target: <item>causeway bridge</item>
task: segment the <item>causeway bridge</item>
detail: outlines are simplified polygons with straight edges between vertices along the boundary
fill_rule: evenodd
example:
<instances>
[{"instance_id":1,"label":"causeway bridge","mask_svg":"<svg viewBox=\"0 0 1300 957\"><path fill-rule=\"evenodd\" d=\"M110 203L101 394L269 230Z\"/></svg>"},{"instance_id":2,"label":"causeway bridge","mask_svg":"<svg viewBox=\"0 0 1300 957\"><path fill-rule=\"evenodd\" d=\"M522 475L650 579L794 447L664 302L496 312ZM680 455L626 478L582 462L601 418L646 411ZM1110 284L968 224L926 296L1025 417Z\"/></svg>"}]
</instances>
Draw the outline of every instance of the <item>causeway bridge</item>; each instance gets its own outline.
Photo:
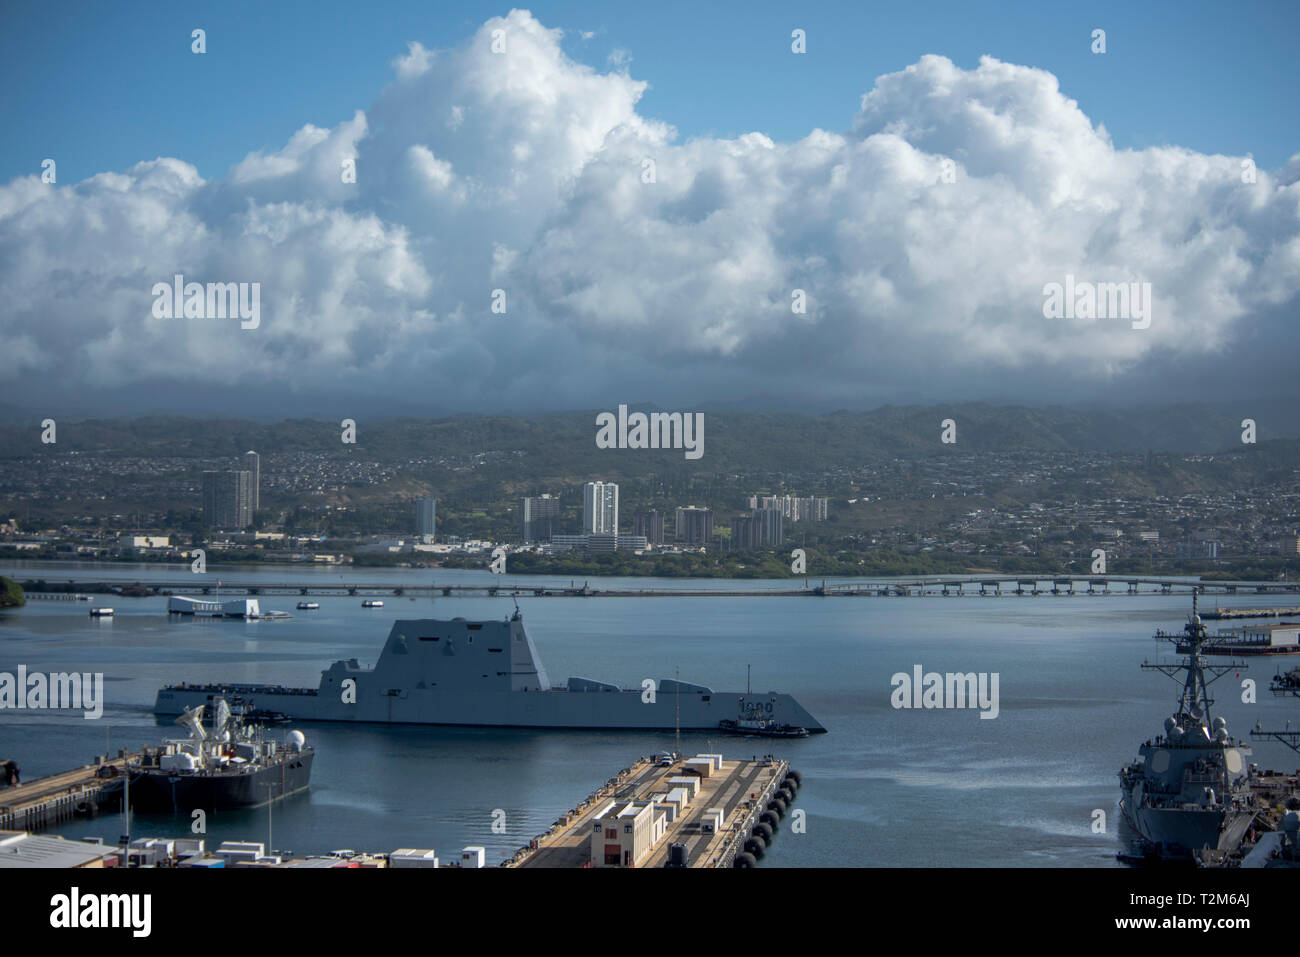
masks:
<instances>
[{"instance_id":1,"label":"causeway bridge","mask_svg":"<svg viewBox=\"0 0 1300 957\"><path fill-rule=\"evenodd\" d=\"M684 581L682 585L612 586L587 582L565 586L518 576L473 583L332 581L270 583L260 580L204 579L185 584L176 580L97 581L44 575L45 592L26 592L31 599L72 590L85 594L113 594L131 597L152 595L289 596L379 598L388 597L495 597L499 596L632 598L647 597L913 597L921 595L999 597L1165 594L1300 594L1300 580L1274 581L1200 581L1183 578L1123 575L1044 576L987 574L970 576L939 576L878 579L793 579L789 583L765 581L743 586L730 581L726 587L709 587Z\"/></svg>"}]
</instances>

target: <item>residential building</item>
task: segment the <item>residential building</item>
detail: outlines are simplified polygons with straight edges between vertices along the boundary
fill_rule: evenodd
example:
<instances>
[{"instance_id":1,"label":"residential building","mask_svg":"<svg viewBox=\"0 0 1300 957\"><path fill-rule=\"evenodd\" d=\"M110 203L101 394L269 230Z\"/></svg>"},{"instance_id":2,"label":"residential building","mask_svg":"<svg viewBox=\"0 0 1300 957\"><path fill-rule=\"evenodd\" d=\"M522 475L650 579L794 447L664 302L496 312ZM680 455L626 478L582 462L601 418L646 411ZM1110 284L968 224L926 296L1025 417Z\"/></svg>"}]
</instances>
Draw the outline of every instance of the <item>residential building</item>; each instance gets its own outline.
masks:
<instances>
[{"instance_id":1,"label":"residential building","mask_svg":"<svg viewBox=\"0 0 1300 957\"><path fill-rule=\"evenodd\" d=\"M775 509L781 511L783 518L792 521L813 521L818 522L827 520L829 499L824 497L797 497L788 495L772 496L751 495L749 501L750 510Z\"/></svg>"},{"instance_id":2,"label":"residential building","mask_svg":"<svg viewBox=\"0 0 1300 957\"><path fill-rule=\"evenodd\" d=\"M521 540L526 543L549 540L556 530L560 514L560 499L547 493L536 497L523 497L521 505Z\"/></svg>"},{"instance_id":3,"label":"residential building","mask_svg":"<svg viewBox=\"0 0 1300 957\"><path fill-rule=\"evenodd\" d=\"M731 546L733 550L753 550L765 547L780 547L783 543L783 514L777 509L761 509L735 516L732 521L731 536Z\"/></svg>"},{"instance_id":4,"label":"residential building","mask_svg":"<svg viewBox=\"0 0 1300 957\"><path fill-rule=\"evenodd\" d=\"M590 482L584 485L583 532L589 534L616 534L618 530L618 501L619 489L616 483Z\"/></svg>"},{"instance_id":5,"label":"residential building","mask_svg":"<svg viewBox=\"0 0 1300 957\"><path fill-rule=\"evenodd\" d=\"M675 514L675 541L679 544L708 544L713 538L713 514L710 508L678 507Z\"/></svg>"},{"instance_id":6,"label":"residential building","mask_svg":"<svg viewBox=\"0 0 1300 957\"><path fill-rule=\"evenodd\" d=\"M260 457L257 452L250 450L244 454L244 461L245 469L251 473L251 506L254 511L260 508Z\"/></svg>"},{"instance_id":7,"label":"residential building","mask_svg":"<svg viewBox=\"0 0 1300 957\"><path fill-rule=\"evenodd\" d=\"M634 531L636 535L645 537L649 544L662 545L664 541L664 514L653 509L645 512L640 512L635 515L634 526Z\"/></svg>"},{"instance_id":8,"label":"residential building","mask_svg":"<svg viewBox=\"0 0 1300 957\"><path fill-rule=\"evenodd\" d=\"M205 471L202 475L203 504L204 522L210 529L237 530L248 528L252 523L252 477L249 471Z\"/></svg>"},{"instance_id":9,"label":"residential building","mask_svg":"<svg viewBox=\"0 0 1300 957\"><path fill-rule=\"evenodd\" d=\"M436 498L421 498L416 501L415 531L425 544L433 542L436 535Z\"/></svg>"},{"instance_id":10,"label":"residential building","mask_svg":"<svg viewBox=\"0 0 1300 957\"><path fill-rule=\"evenodd\" d=\"M609 552L621 549L637 551L645 549L648 544L645 536L618 534L584 534L575 535L567 534L552 535L550 542L553 551L560 552L581 549L597 552Z\"/></svg>"},{"instance_id":11,"label":"residential building","mask_svg":"<svg viewBox=\"0 0 1300 957\"><path fill-rule=\"evenodd\" d=\"M784 541L783 534L783 513L778 509L760 509L757 514L759 515L763 530L763 544L775 547L781 547Z\"/></svg>"}]
</instances>

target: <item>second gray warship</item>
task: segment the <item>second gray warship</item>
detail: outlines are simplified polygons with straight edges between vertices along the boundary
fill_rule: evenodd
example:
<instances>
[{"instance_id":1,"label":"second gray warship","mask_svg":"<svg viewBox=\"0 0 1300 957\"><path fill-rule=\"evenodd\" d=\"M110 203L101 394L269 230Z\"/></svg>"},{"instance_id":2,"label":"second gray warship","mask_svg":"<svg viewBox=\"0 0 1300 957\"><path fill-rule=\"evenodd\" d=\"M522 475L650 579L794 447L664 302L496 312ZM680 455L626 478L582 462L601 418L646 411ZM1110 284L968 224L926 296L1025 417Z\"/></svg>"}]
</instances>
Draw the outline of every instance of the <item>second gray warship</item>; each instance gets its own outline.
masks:
<instances>
[{"instance_id":1,"label":"second gray warship","mask_svg":"<svg viewBox=\"0 0 1300 957\"><path fill-rule=\"evenodd\" d=\"M248 708L301 720L544 728L647 730L720 730L726 722L758 716L777 725L818 733L827 730L789 694L717 692L706 686L665 678L630 689L588 678L571 677L563 687L552 687L518 611L509 619L493 621L441 620L396 620L373 669L362 667L356 659L338 661L322 673L318 689L257 685L170 685L158 691L154 713L175 714L221 697L238 697Z\"/></svg>"},{"instance_id":2,"label":"second gray warship","mask_svg":"<svg viewBox=\"0 0 1300 957\"><path fill-rule=\"evenodd\" d=\"M1139 759L1120 770L1121 810L1125 820L1141 839L1142 856L1165 861L1196 862L1205 851L1232 852L1240 846L1259 810L1250 787L1259 770L1248 763L1252 748L1229 736L1224 717L1212 717L1208 685L1227 672L1243 670L1242 663L1212 664L1203 659L1209 635L1197 611L1195 593L1192 613L1181 634L1168 635L1157 631L1157 639L1171 642L1186 655L1179 663L1142 665L1177 679L1182 674L1182 688L1176 712L1164 720L1164 733L1140 746Z\"/></svg>"}]
</instances>

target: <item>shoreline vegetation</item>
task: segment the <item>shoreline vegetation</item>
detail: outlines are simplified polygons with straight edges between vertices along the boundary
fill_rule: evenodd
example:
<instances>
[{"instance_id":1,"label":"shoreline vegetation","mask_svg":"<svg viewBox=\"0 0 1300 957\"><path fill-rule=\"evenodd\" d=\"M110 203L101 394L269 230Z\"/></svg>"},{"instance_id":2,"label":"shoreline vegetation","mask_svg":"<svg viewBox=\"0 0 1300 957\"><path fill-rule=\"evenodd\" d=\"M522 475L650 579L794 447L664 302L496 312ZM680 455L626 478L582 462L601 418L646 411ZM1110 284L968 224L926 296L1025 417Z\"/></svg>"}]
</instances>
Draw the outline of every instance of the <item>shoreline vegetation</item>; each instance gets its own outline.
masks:
<instances>
[{"instance_id":1,"label":"shoreline vegetation","mask_svg":"<svg viewBox=\"0 0 1300 957\"><path fill-rule=\"evenodd\" d=\"M21 607L26 603L22 587L12 579L0 575L0 608Z\"/></svg>"}]
</instances>

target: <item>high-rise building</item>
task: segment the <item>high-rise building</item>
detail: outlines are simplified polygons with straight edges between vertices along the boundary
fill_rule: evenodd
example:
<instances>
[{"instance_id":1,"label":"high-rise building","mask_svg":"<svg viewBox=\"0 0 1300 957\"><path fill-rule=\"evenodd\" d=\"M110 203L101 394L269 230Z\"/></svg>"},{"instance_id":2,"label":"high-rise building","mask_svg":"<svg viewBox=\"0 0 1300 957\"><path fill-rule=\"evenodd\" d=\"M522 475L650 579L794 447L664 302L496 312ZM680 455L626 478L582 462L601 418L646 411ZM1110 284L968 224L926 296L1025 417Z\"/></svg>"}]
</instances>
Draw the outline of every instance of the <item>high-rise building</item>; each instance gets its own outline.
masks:
<instances>
[{"instance_id":1,"label":"high-rise building","mask_svg":"<svg viewBox=\"0 0 1300 957\"><path fill-rule=\"evenodd\" d=\"M523 497L521 507L521 533L523 542L549 541L556 530L560 513L560 499L547 493L537 497Z\"/></svg>"},{"instance_id":2,"label":"high-rise building","mask_svg":"<svg viewBox=\"0 0 1300 957\"><path fill-rule=\"evenodd\" d=\"M783 513L779 508L760 509L757 514L762 525L762 534L763 544L768 546L779 547L783 545Z\"/></svg>"},{"instance_id":3,"label":"high-rise building","mask_svg":"<svg viewBox=\"0 0 1300 957\"><path fill-rule=\"evenodd\" d=\"M750 513L737 515L732 518L730 543L732 549L738 551L746 551L756 549L761 546L761 525L758 520L756 512L752 511Z\"/></svg>"},{"instance_id":4,"label":"high-rise building","mask_svg":"<svg viewBox=\"0 0 1300 957\"><path fill-rule=\"evenodd\" d=\"M242 530L252 525L252 476L249 471L203 471L202 479L204 522L210 528L228 530Z\"/></svg>"},{"instance_id":5,"label":"high-rise building","mask_svg":"<svg viewBox=\"0 0 1300 957\"><path fill-rule=\"evenodd\" d=\"M792 521L826 521L828 516L828 497L807 497L803 498L786 495L782 496L751 495L749 499L750 510L769 509L779 509L782 513L783 517Z\"/></svg>"},{"instance_id":6,"label":"high-rise building","mask_svg":"<svg viewBox=\"0 0 1300 957\"><path fill-rule=\"evenodd\" d=\"M255 511L260 508L260 458L257 452L250 450L244 454L245 469L251 473L252 498L251 508Z\"/></svg>"},{"instance_id":7,"label":"high-rise building","mask_svg":"<svg viewBox=\"0 0 1300 957\"><path fill-rule=\"evenodd\" d=\"M598 482L588 482L584 486L583 532L589 534L618 534L618 485L614 483Z\"/></svg>"},{"instance_id":8,"label":"high-rise building","mask_svg":"<svg viewBox=\"0 0 1300 957\"><path fill-rule=\"evenodd\" d=\"M421 498L416 500L416 508L415 529L416 535L430 543L434 538L436 533L436 498Z\"/></svg>"},{"instance_id":9,"label":"high-rise building","mask_svg":"<svg viewBox=\"0 0 1300 957\"><path fill-rule=\"evenodd\" d=\"M634 534L645 538L648 544L662 545L664 541L664 514L655 509L637 513L634 520Z\"/></svg>"},{"instance_id":10,"label":"high-rise building","mask_svg":"<svg viewBox=\"0 0 1300 957\"><path fill-rule=\"evenodd\" d=\"M753 550L768 546L779 547L783 544L783 515L779 509L762 509L735 516L732 521L731 538L731 547L735 550Z\"/></svg>"},{"instance_id":11,"label":"high-rise building","mask_svg":"<svg viewBox=\"0 0 1300 957\"><path fill-rule=\"evenodd\" d=\"M713 538L713 514L710 508L677 507L675 514L675 541L679 544L708 544Z\"/></svg>"}]
</instances>

